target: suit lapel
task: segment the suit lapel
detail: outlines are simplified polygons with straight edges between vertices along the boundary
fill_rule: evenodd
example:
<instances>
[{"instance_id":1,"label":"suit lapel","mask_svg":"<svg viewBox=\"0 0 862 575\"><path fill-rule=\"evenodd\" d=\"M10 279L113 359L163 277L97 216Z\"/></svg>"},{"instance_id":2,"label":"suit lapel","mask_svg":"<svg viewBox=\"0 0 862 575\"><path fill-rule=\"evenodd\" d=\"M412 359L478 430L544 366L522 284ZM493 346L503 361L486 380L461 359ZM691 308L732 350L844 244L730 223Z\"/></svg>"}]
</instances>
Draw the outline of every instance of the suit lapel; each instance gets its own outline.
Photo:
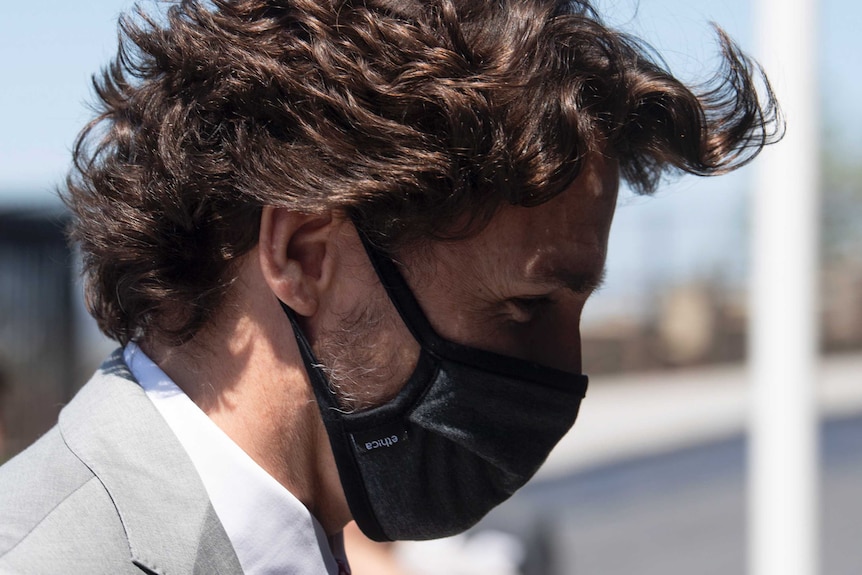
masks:
<instances>
[{"instance_id":1,"label":"suit lapel","mask_svg":"<svg viewBox=\"0 0 862 575\"><path fill-rule=\"evenodd\" d=\"M102 366L96 374L60 414L60 430L68 446L97 476L113 500L128 538L132 562L154 573L238 574L242 572L232 546L212 507L204 487L188 456L158 412L135 381L122 359L122 353L118 350Z\"/></svg>"}]
</instances>

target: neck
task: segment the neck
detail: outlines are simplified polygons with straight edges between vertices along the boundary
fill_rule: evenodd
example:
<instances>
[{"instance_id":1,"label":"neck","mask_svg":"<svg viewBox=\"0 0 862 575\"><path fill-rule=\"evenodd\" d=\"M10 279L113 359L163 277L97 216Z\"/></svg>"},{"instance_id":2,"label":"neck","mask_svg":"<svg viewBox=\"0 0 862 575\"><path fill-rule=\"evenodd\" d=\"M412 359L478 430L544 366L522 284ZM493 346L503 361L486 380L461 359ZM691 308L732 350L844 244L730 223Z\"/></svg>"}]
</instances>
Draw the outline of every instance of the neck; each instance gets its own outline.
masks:
<instances>
[{"instance_id":1,"label":"neck","mask_svg":"<svg viewBox=\"0 0 862 575\"><path fill-rule=\"evenodd\" d=\"M224 318L187 344L173 348L156 342L141 342L143 349L187 395L236 443L256 462L306 506L330 535L339 532L350 519L326 433L289 324L278 309L278 304L270 294L277 312L267 311L263 317L284 318L282 322L257 321L254 308L233 318ZM284 342L276 349L277 342Z\"/></svg>"}]
</instances>

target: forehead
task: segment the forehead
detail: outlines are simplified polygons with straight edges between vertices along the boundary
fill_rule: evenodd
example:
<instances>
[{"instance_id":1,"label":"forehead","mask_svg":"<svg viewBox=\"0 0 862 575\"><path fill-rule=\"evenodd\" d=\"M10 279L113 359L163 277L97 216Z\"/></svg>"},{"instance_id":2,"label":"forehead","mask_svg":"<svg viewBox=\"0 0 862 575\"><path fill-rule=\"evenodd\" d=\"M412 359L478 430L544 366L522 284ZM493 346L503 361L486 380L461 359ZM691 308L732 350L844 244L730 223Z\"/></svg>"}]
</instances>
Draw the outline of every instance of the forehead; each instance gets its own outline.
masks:
<instances>
[{"instance_id":1,"label":"forehead","mask_svg":"<svg viewBox=\"0 0 862 575\"><path fill-rule=\"evenodd\" d=\"M571 244L592 243L602 237L610 225L616 201L619 175L616 161L601 157L586 162L578 178L565 191L543 204L534 207L506 206L499 211L486 230L477 235L477 239L486 243L501 243L511 248L540 248L544 251L555 249L564 250Z\"/></svg>"},{"instance_id":2,"label":"forehead","mask_svg":"<svg viewBox=\"0 0 862 575\"><path fill-rule=\"evenodd\" d=\"M463 240L436 243L430 246L430 258L423 258L428 265L414 267L415 279L429 288L423 298L429 306L470 306L548 291L557 287L567 287L578 291L579 285L587 292L600 281L604 267L608 236L615 208L619 181L619 167L615 160L597 155L585 162L580 174L568 189L547 202L536 207L505 206L497 212L487 227L475 235Z\"/></svg>"},{"instance_id":3,"label":"forehead","mask_svg":"<svg viewBox=\"0 0 862 575\"><path fill-rule=\"evenodd\" d=\"M437 254L440 258L454 263L465 257L471 269L480 275L503 276L509 280L526 279L538 280L545 277L590 271L600 273L604 263L608 235L616 203L619 180L618 164L615 160L597 155L586 162L579 176L567 190L543 204L534 207L504 206L481 232L470 238L452 244L446 252ZM596 266L599 270L585 270Z\"/></svg>"}]
</instances>

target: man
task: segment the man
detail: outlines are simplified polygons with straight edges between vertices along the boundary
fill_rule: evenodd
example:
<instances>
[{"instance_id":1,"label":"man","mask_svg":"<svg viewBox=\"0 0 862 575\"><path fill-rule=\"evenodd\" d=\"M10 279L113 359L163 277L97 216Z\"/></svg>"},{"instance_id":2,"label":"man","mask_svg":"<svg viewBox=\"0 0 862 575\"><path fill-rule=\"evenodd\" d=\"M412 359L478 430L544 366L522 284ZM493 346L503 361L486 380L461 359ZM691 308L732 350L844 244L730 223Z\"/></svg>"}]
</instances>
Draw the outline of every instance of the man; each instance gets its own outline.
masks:
<instances>
[{"instance_id":1,"label":"man","mask_svg":"<svg viewBox=\"0 0 862 575\"><path fill-rule=\"evenodd\" d=\"M726 172L750 160L779 129L772 95L755 93L756 68L722 35L725 68L698 97L650 59L638 42L604 27L588 3L554 0L440 1L216 0L212 5L186 0L162 16L120 20L125 40L118 57L96 84L101 110L79 139L66 199L76 218L71 233L84 255L88 306L103 331L122 345L65 409L54 429L0 472L0 573L347 573L339 533L351 518L376 541L433 538L464 531L528 480L575 419L587 385L581 366L578 324L582 307L601 279L620 174L640 192L649 193L667 169L706 175Z\"/></svg>"}]
</instances>

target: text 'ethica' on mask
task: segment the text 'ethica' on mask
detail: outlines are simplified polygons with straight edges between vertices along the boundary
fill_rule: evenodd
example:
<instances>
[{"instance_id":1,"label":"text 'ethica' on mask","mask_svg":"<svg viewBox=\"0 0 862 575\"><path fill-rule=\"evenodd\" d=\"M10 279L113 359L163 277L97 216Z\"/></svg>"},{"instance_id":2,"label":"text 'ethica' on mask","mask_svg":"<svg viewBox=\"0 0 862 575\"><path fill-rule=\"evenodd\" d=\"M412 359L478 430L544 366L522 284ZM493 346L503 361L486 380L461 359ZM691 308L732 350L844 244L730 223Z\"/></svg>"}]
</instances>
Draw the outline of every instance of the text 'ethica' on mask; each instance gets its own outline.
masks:
<instances>
[{"instance_id":1,"label":"text 'ethica' on mask","mask_svg":"<svg viewBox=\"0 0 862 575\"><path fill-rule=\"evenodd\" d=\"M398 442L398 438L395 434L391 436L371 441L365 443L365 448L369 451L383 447L390 447Z\"/></svg>"}]
</instances>

